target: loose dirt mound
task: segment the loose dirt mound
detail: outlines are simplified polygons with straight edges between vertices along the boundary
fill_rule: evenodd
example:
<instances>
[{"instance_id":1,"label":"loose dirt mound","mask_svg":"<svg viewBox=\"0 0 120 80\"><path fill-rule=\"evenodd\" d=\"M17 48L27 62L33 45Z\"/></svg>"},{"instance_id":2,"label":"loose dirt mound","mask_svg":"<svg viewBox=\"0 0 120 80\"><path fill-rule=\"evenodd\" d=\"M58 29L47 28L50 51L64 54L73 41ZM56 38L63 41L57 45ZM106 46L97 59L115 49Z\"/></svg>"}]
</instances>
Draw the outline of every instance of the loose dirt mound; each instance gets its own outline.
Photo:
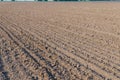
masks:
<instances>
[{"instance_id":1,"label":"loose dirt mound","mask_svg":"<svg viewBox=\"0 0 120 80\"><path fill-rule=\"evenodd\" d=\"M67 2L67 3L61 2L57 3L53 2L45 3L34 3L30 2L26 3L24 2L18 3L6 2L4 3L0 3L0 80L120 80L120 22L120 3L113 3L115 2L107 3L102 2L98 3L97 2L91 3L92 2L84 3L72 3Z\"/></svg>"}]
</instances>

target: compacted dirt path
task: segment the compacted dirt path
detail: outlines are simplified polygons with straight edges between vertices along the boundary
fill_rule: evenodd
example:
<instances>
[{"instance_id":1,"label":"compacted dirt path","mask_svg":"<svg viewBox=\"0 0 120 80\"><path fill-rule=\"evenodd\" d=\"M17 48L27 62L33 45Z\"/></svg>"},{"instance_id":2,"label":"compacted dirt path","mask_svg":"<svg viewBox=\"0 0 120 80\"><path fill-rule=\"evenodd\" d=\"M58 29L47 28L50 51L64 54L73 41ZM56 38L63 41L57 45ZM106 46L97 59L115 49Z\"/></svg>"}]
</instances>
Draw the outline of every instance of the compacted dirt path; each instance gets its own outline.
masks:
<instances>
[{"instance_id":1,"label":"compacted dirt path","mask_svg":"<svg viewBox=\"0 0 120 80\"><path fill-rule=\"evenodd\" d=\"M120 80L120 22L120 3L110 2L85 2L87 3L81 2L80 3L74 2L58 2L60 3L52 2L44 3L30 2L1 2L0 5L0 80Z\"/></svg>"}]
</instances>

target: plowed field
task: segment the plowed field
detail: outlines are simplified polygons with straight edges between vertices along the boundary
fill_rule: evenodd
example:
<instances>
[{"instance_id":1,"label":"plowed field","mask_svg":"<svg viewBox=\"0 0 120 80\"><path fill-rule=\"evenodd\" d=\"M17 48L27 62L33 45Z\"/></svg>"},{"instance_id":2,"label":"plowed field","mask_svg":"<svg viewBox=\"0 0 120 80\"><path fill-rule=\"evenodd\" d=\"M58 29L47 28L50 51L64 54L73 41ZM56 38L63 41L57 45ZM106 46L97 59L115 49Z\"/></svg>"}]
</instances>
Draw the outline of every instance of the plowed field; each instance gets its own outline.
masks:
<instances>
[{"instance_id":1,"label":"plowed field","mask_svg":"<svg viewBox=\"0 0 120 80\"><path fill-rule=\"evenodd\" d=\"M14 2L1 2L0 5L0 80L120 80L120 2L81 2L80 3L76 2L47 2L49 3L43 2Z\"/></svg>"}]
</instances>

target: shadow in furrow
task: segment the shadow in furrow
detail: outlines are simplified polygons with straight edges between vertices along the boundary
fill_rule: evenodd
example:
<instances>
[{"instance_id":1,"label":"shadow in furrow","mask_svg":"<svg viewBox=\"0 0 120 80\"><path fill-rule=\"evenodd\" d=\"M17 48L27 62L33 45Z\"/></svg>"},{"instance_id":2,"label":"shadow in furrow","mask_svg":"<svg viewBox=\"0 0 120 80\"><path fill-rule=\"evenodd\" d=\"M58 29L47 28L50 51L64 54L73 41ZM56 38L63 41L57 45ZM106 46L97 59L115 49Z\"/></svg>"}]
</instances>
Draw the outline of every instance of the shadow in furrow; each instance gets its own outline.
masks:
<instances>
[{"instance_id":1,"label":"shadow in furrow","mask_svg":"<svg viewBox=\"0 0 120 80\"><path fill-rule=\"evenodd\" d=\"M8 72L4 70L4 66L1 54L0 56L0 80L10 80L10 78L8 76Z\"/></svg>"}]
</instances>

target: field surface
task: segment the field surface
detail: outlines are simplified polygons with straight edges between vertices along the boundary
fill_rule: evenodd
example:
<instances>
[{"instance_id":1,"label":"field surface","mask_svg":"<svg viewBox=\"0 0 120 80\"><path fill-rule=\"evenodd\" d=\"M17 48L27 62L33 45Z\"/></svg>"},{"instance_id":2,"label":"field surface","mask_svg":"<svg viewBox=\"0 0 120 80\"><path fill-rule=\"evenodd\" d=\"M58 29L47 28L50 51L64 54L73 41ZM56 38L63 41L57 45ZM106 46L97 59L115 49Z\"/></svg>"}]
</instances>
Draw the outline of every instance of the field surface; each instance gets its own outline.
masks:
<instances>
[{"instance_id":1,"label":"field surface","mask_svg":"<svg viewBox=\"0 0 120 80\"><path fill-rule=\"evenodd\" d=\"M41 3L33 2L1 2L0 5L0 80L120 80L120 3L114 2L79 2L81 3L75 2L50 2L46 3L46 2Z\"/></svg>"}]
</instances>

